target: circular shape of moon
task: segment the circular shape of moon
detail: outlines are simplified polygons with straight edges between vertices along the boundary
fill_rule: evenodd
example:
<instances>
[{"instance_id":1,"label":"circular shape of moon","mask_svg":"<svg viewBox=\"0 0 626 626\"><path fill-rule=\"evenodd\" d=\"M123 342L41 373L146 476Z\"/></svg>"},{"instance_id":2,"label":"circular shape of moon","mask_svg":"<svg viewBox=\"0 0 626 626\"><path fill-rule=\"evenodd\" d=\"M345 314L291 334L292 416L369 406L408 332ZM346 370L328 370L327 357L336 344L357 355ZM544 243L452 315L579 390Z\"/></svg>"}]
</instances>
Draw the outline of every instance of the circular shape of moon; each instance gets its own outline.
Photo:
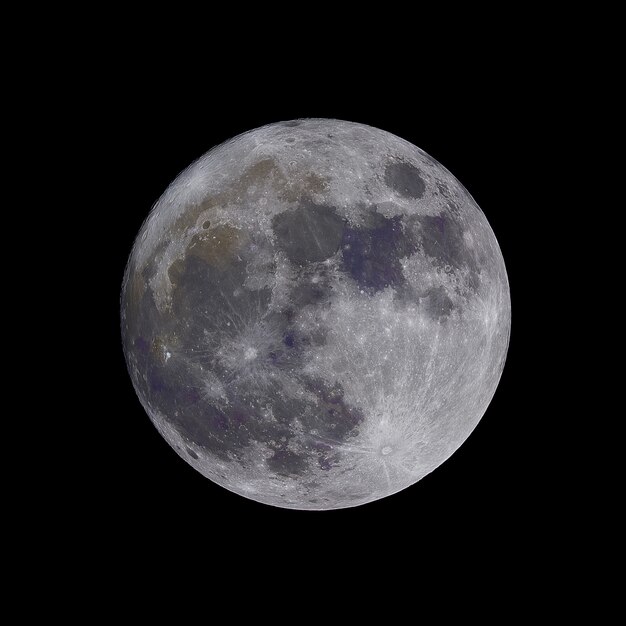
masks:
<instances>
[{"instance_id":1,"label":"circular shape of moon","mask_svg":"<svg viewBox=\"0 0 626 626\"><path fill-rule=\"evenodd\" d=\"M157 203L137 236L124 278L121 309L123 345L131 378L141 403L164 438L193 467L219 485L248 498L271 505L299 509L334 509L360 505L393 494L415 483L447 459L473 431L495 392L505 362L510 330L510 296L504 263L496 238L476 202L454 176L422 150L383 130L338 120L306 119L269 125L244 134L211 150L177 177Z\"/></svg>"}]
</instances>

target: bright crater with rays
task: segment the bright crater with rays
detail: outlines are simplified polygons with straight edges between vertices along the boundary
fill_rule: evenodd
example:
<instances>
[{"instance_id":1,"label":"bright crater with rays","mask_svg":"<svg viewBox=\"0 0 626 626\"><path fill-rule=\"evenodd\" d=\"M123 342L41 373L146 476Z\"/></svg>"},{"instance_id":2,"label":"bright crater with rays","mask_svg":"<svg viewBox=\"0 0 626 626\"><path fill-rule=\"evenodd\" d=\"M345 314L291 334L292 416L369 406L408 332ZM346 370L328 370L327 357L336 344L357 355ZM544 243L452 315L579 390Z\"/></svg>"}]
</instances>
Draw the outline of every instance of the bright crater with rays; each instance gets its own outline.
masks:
<instances>
[{"instance_id":1,"label":"bright crater with rays","mask_svg":"<svg viewBox=\"0 0 626 626\"><path fill-rule=\"evenodd\" d=\"M505 362L510 329L510 300L507 276L498 243L482 211L457 179L424 151L380 129L337 120L309 119L275 124L248 132L211 150L181 174L165 192L142 227L129 259L122 292L122 329L124 349L133 385L148 415L170 445L199 472L230 491L270 505L300 509L329 509L355 506L388 496L415 483L447 459L467 438L484 413L496 389Z\"/></svg>"}]
</instances>

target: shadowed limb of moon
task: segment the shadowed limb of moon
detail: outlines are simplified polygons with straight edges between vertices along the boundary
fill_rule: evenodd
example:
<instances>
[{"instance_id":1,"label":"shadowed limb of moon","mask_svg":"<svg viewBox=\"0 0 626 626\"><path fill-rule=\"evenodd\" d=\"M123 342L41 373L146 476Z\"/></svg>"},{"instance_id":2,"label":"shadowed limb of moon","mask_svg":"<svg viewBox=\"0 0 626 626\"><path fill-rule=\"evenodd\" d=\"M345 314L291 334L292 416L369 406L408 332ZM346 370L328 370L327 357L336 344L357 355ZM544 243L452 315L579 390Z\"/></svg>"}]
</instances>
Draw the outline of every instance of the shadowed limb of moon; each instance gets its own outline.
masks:
<instances>
[{"instance_id":1,"label":"shadowed limb of moon","mask_svg":"<svg viewBox=\"0 0 626 626\"><path fill-rule=\"evenodd\" d=\"M420 149L384 131L339 120L311 119L274 124L248 132L211 150L177 177L154 207L135 241L124 279L121 308L123 345L131 379L142 405L161 434L186 461L211 480L243 496L275 506L315 510L351 507L382 498L412 485L448 458L467 438L484 413L496 389L505 361L510 330L510 300L506 270L496 239L478 205L451 173Z\"/></svg>"}]
</instances>

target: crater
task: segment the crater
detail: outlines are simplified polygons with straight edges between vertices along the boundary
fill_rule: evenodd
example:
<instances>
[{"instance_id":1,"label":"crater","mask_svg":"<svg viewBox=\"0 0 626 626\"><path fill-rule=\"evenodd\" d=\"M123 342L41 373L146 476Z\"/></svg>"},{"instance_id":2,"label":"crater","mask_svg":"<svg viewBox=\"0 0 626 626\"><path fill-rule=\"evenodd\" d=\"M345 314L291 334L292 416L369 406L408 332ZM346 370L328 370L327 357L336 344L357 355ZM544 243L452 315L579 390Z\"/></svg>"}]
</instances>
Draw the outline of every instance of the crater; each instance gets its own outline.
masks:
<instances>
[{"instance_id":1,"label":"crater","mask_svg":"<svg viewBox=\"0 0 626 626\"><path fill-rule=\"evenodd\" d=\"M252 187L262 187L272 183L279 186L284 183L284 179L274 159L270 158L265 158L254 163L245 169L240 176L229 181L225 189L218 193L208 196L201 202L188 206L178 218L172 227L171 235L175 236L183 233L189 229L195 227L200 216L207 212L212 212L218 207L227 204L248 193Z\"/></svg>"},{"instance_id":2,"label":"crater","mask_svg":"<svg viewBox=\"0 0 626 626\"><path fill-rule=\"evenodd\" d=\"M252 347L247 347L244 353L244 359L247 361L253 360L257 357L258 353L256 349Z\"/></svg>"}]
</instances>

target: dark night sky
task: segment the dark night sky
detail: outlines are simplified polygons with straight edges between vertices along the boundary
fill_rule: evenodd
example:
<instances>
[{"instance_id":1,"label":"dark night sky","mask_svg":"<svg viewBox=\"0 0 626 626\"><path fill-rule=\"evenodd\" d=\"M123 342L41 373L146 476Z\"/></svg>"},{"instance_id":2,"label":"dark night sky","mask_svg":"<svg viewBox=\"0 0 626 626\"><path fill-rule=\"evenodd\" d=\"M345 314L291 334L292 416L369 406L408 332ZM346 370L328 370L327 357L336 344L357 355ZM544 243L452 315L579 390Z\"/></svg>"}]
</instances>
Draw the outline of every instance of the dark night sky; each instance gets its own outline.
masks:
<instances>
[{"instance_id":1,"label":"dark night sky","mask_svg":"<svg viewBox=\"0 0 626 626\"><path fill-rule=\"evenodd\" d=\"M22 425L24 438L4 437L20 458L5 469L7 598L24 614L39 610L45 615L145 622L152 609L164 620L172 604L176 621L242 621L249 610L255 619L319 620L357 622L359 609L370 619L449 619L455 609L473 617L556 618L591 601L593 622L614 595L605 561L616 560L617 549L606 510L621 491L604 494L604 470L591 456L606 456L606 441L618 443L619 412L597 410L608 389L588 381L596 372L607 379L607 359L586 357L587 344L616 347L615 267L607 258L606 230L619 206L620 177L607 174L613 152L591 144L597 139L618 145L617 127L608 114L620 73L609 66L622 37L612 37L611 25L622 26L606 7L419 4L360 5L207 3L197 7L171 3L134 10L128 3L116 11L115 5L33 7L8 14L9 44L3 76L6 175L7 215L18 219L5 225L6 252L5 335L15 339L17 350L6 350L5 423ZM353 509L317 512L278 509L247 500L213 484L184 462L159 435L140 405L127 374L120 338L119 299L124 270L135 236L154 202L181 170L216 144L261 125L301 117L339 118L382 128L419 146L449 169L473 195L493 228L504 257L511 287L512 329L507 362L496 394L477 428L451 458L417 484L393 496ZM613 280L610 290L598 284L599 273ZM594 396L593 411L583 405L585 392ZM597 601L592 594L594 580L603 587ZM613 194L610 202L596 200L600 193ZM13 333L13 316L25 325Z\"/></svg>"}]
</instances>

